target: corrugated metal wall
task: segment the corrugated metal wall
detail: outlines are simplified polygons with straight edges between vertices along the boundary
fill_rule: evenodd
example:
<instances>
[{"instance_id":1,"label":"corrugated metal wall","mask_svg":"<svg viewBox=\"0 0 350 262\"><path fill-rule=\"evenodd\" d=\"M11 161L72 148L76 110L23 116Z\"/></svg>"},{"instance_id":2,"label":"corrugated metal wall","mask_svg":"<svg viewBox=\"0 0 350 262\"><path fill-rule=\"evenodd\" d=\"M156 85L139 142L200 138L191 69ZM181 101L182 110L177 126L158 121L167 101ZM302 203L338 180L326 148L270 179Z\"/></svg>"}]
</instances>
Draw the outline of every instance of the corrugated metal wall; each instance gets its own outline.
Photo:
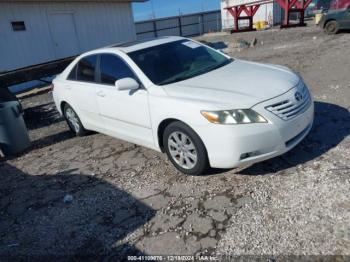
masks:
<instances>
[{"instance_id":1,"label":"corrugated metal wall","mask_svg":"<svg viewBox=\"0 0 350 262\"><path fill-rule=\"evenodd\" d=\"M187 15L157 19L147 21L137 22L136 25L136 31L138 39L143 39L152 37L163 36L168 36L172 35L179 36L184 36L186 37L199 35L205 33L217 31L221 31L221 15L220 11L213 11L211 12L206 12Z\"/></svg>"},{"instance_id":2,"label":"corrugated metal wall","mask_svg":"<svg viewBox=\"0 0 350 262\"><path fill-rule=\"evenodd\" d=\"M96 3L57 3L0 3L0 71L6 71L41 63L61 58L57 54L52 37L50 21L50 15L60 13L67 13L72 14L75 26L76 37L78 41L78 45L79 53L96 48L119 42L131 41L136 39L136 34L132 11L130 3L110 3L106 2ZM12 21L25 21L26 31L13 31L11 24Z\"/></svg>"},{"instance_id":3,"label":"corrugated metal wall","mask_svg":"<svg viewBox=\"0 0 350 262\"><path fill-rule=\"evenodd\" d=\"M267 21L269 25L273 25L280 24L281 22L281 7L276 3L268 3L270 4L261 5L259 9L255 15L253 20L254 22L259 21ZM222 28L225 29L232 29L234 26L234 20L231 14L225 9L223 8L227 7L237 5L239 4L253 2L257 0L221 0L221 6L222 24ZM248 21L240 21L239 27L240 26L245 26L247 22Z\"/></svg>"}]
</instances>

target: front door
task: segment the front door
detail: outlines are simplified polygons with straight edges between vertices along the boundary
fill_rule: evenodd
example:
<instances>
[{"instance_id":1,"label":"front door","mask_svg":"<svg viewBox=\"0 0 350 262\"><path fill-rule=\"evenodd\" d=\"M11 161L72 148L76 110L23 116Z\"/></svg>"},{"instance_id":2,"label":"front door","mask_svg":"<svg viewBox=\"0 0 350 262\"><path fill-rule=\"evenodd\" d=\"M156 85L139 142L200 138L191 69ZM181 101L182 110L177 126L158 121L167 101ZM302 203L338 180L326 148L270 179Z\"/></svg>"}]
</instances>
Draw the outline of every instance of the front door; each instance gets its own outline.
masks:
<instances>
[{"instance_id":1,"label":"front door","mask_svg":"<svg viewBox=\"0 0 350 262\"><path fill-rule=\"evenodd\" d=\"M350 2L349 5L346 11L346 26L345 27L346 29L350 29Z\"/></svg>"},{"instance_id":2,"label":"front door","mask_svg":"<svg viewBox=\"0 0 350 262\"><path fill-rule=\"evenodd\" d=\"M79 54L79 49L78 40L75 27L75 23L73 13L50 13L49 16L49 22L52 39L56 58L58 59L73 56Z\"/></svg>"},{"instance_id":3,"label":"front door","mask_svg":"<svg viewBox=\"0 0 350 262\"><path fill-rule=\"evenodd\" d=\"M142 88L135 90L126 90L120 91L115 88L115 81L126 77L137 78L125 62L118 56L111 54L102 54L100 57L100 68L99 81L100 83L96 90L99 112L105 123L105 129L112 135L131 142L146 146L154 146L154 144L148 105L148 91Z\"/></svg>"}]
</instances>

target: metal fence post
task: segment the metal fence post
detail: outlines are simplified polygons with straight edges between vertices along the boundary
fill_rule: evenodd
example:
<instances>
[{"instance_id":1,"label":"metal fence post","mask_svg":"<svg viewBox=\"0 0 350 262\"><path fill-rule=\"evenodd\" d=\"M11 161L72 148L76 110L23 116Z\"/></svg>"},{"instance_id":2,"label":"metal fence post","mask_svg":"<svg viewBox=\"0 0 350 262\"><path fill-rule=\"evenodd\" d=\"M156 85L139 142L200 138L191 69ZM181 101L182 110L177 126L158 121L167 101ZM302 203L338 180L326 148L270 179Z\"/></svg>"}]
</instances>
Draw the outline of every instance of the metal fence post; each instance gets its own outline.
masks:
<instances>
[{"instance_id":1,"label":"metal fence post","mask_svg":"<svg viewBox=\"0 0 350 262\"><path fill-rule=\"evenodd\" d=\"M199 31L200 35L204 34L205 27L204 26L204 14L200 14L199 17L199 22L198 27L199 25Z\"/></svg>"},{"instance_id":2,"label":"metal fence post","mask_svg":"<svg viewBox=\"0 0 350 262\"><path fill-rule=\"evenodd\" d=\"M219 14L217 14L216 17L216 26L217 26L216 30L218 33L219 29Z\"/></svg>"},{"instance_id":3,"label":"metal fence post","mask_svg":"<svg viewBox=\"0 0 350 262\"><path fill-rule=\"evenodd\" d=\"M202 17L198 16L198 29L199 35L202 35L201 28L201 18Z\"/></svg>"},{"instance_id":4,"label":"metal fence post","mask_svg":"<svg viewBox=\"0 0 350 262\"><path fill-rule=\"evenodd\" d=\"M157 29L156 22L157 21L153 20L153 24L154 36L157 37L158 37Z\"/></svg>"},{"instance_id":5,"label":"metal fence post","mask_svg":"<svg viewBox=\"0 0 350 262\"><path fill-rule=\"evenodd\" d=\"M183 35L182 30L181 16L178 17L179 31L181 37Z\"/></svg>"}]
</instances>

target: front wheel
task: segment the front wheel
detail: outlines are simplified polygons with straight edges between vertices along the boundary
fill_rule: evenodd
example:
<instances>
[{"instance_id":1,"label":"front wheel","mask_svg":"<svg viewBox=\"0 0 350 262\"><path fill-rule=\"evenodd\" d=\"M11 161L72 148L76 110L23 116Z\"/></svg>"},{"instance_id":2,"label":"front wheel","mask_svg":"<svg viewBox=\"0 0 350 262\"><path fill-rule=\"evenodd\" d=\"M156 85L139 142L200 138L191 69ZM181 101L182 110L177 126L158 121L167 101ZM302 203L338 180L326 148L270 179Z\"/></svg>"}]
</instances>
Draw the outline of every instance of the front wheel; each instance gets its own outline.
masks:
<instances>
[{"instance_id":1,"label":"front wheel","mask_svg":"<svg viewBox=\"0 0 350 262\"><path fill-rule=\"evenodd\" d=\"M325 32L328 34L336 34L339 30L339 26L337 22L335 21L329 21L325 26Z\"/></svg>"},{"instance_id":2,"label":"front wheel","mask_svg":"<svg viewBox=\"0 0 350 262\"><path fill-rule=\"evenodd\" d=\"M208 169L209 165L206 149L203 143L198 135L188 126L181 122L177 121L170 124L166 127L164 132L163 139L163 145L165 146L165 150L170 160L177 169L183 173L190 175L201 175Z\"/></svg>"}]
</instances>

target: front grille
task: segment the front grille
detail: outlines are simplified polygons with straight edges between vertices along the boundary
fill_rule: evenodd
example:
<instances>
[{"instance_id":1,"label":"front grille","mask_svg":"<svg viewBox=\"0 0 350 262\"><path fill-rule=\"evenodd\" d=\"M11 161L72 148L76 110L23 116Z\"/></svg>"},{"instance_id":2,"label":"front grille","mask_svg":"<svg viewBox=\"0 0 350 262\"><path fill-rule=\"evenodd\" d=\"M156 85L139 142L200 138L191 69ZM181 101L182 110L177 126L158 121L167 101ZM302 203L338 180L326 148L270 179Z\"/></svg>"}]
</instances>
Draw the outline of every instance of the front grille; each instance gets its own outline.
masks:
<instances>
[{"instance_id":1,"label":"front grille","mask_svg":"<svg viewBox=\"0 0 350 262\"><path fill-rule=\"evenodd\" d=\"M302 94L302 98L303 97L301 101L297 101L295 97L291 99L287 99L277 103L267 106L266 109L274 114L280 118L284 120L289 120L306 111L309 107L311 103L311 97L309 92L306 86L304 84L303 87L301 91L299 92Z\"/></svg>"}]
</instances>

